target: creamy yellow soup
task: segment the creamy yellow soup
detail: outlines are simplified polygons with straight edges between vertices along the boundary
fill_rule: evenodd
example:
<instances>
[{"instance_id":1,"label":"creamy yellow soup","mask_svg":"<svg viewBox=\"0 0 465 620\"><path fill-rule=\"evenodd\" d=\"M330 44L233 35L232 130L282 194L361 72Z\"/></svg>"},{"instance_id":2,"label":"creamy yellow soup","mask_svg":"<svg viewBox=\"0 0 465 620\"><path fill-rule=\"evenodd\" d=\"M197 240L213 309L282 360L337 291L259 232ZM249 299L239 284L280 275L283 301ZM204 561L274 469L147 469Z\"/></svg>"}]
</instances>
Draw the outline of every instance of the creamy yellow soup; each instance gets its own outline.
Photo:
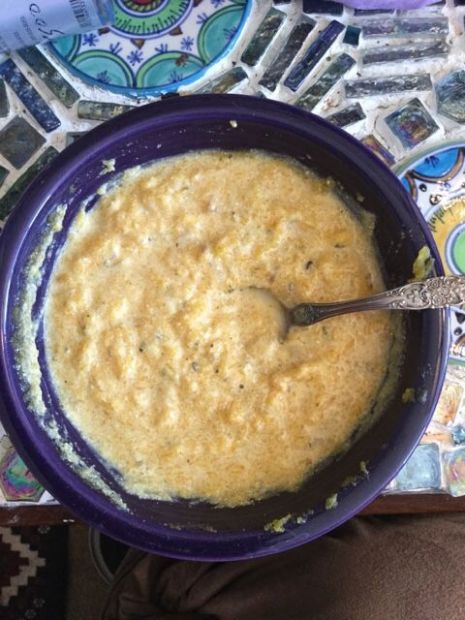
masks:
<instances>
[{"instance_id":1,"label":"creamy yellow soup","mask_svg":"<svg viewBox=\"0 0 465 620\"><path fill-rule=\"evenodd\" d=\"M45 307L46 353L54 384L67 416L107 462L118 469L128 490L142 496L167 499L197 498L225 506L241 505L279 491L296 489L322 460L340 451L372 407L385 378L394 327L386 312L345 315L305 328L292 328L286 335L279 305L259 289L267 289L287 307L304 301L325 302L368 295L383 290L383 281L368 225L346 208L330 181L321 179L294 162L256 152L203 152L170 159L124 175L120 183L101 197L94 209L77 215L51 278Z\"/></svg>"}]
</instances>

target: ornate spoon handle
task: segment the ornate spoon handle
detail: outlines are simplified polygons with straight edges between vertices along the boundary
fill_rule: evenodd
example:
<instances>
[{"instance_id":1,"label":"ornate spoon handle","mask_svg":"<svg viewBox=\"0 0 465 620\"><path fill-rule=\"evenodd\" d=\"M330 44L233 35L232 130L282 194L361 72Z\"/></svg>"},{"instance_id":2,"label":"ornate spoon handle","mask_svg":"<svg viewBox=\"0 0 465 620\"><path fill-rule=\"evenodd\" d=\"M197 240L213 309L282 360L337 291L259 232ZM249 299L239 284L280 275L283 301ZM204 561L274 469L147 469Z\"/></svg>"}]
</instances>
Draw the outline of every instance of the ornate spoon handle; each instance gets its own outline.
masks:
<instances>
[{"instance_id":1,"label":"ornate spoon handle","mask_svg":"<svg viewBox=\"0 0 465 620\"><path fill-rule=\"evenodd\" d=\"M448 306L459 306L465 303L465 276L447 276L428 279L423 281L415 282L367 298L327 304L301 304L289 310L289 316L291 324L303 326L309 325L327 318L352 312L358 312L372 310L387 310L391 309L408 310L417 310L441 308Z\"/></svg>"}]
</instances>

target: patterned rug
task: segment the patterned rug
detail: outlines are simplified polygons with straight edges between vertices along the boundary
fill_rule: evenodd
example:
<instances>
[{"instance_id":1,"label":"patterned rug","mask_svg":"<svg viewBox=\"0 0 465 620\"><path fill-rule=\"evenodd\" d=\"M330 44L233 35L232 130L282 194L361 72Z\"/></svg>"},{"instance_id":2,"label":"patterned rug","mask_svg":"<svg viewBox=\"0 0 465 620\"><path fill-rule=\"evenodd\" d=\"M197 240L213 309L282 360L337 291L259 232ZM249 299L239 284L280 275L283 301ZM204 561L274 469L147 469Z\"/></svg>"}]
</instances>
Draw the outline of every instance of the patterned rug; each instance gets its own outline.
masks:
<instances>
[{"instance_id":1,"label":"patterned rug","mask_svg":"<svg viewBox=\"0 0 465 620\"><path fill-rule=\"evenodd\" d=\"M12 528L0 527L0 619L5 620L65 620L65 607L67 564L67 527L30 527Z\"/></svg>"}]
</instances>

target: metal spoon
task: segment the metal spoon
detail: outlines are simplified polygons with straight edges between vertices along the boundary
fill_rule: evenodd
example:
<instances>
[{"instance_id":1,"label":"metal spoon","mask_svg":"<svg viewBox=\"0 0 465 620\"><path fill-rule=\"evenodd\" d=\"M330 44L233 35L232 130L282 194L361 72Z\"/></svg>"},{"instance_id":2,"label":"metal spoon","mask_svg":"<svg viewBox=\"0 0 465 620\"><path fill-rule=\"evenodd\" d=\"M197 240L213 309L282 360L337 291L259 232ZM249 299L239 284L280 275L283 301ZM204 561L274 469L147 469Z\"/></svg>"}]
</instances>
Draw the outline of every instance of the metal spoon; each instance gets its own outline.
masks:
<instances>
[{"instance_id":1,"label":"metal spoon","mask_svg":"<svg viewBox=\"0 0 465 620\"><path fill-rule=\"evenodd\" d=\"M418 310L442 308L448 306L459 306L465 303L465 276L449 276L432 278L422 281L415 282L365 298L331 303L303 303L291 308L287 308L277 300L271 292L264 289L257 289L260 293L265 295L281 306L285 316L286 332L292 326L308 326L328 318L348 313L375 310Z\"/></svg>"}]
</instances>

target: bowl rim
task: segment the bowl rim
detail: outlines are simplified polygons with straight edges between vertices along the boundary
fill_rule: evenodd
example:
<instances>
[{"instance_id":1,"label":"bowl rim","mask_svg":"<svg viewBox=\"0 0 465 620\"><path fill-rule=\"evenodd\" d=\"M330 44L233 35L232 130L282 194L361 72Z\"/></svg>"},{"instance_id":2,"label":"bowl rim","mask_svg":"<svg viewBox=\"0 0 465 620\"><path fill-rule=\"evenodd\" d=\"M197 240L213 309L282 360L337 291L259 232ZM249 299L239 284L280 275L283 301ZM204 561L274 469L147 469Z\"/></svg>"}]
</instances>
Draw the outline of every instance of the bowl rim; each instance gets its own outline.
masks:
<instances>
[{"instance_id":1,"label":"bowl rim","mask_svg":"<svg viewBox=\"0 0 465 620\"><path fill-rule=\"evenodd\" d=\"M302 134L318 133L321 140L340 152L349 150L358 167L378 185L382 182L392 203L397 200L413 213L431 250L439 276L443 273L436 244L418 207L410 198L398 179L372 152L350 135L321 118L288 104L242 95L214 95L206 94L170 98L134 109L100 125L63 151L24 191L6 224L0 240L0 418L20 455L46 489L60 502L86 521L112 537L130 545L175 558L208 561L248 559L288 550L325 534L348 520L373 501L402 467L415 448L429 423L439 396L446 370L448 346L446 311L435 311L439 327L435 344L438 355L432 382L434 389L429 398L428 411L407 437L400 437L393 449L378 462L376 468L334 508L312 518L308 523L279 533L259 531L214 534L196 530L177 531L152 521L150 535L133 516L108 506L108 500L96 501L89 499L92 493L76 494L68 467L60 459L56 471L39 439L34 437L35 428L17 393L7 352L7 341L4 327L7 319L10 283L19 251L32 225L56 188L65 183L88 157L94 158L112 144L148 127L153 131L158 124L185 123L187 118L199 116L224 120L249 120L282 126ZM238 543L253 543L249 552Z\"/></svg>"}]
</instances>

